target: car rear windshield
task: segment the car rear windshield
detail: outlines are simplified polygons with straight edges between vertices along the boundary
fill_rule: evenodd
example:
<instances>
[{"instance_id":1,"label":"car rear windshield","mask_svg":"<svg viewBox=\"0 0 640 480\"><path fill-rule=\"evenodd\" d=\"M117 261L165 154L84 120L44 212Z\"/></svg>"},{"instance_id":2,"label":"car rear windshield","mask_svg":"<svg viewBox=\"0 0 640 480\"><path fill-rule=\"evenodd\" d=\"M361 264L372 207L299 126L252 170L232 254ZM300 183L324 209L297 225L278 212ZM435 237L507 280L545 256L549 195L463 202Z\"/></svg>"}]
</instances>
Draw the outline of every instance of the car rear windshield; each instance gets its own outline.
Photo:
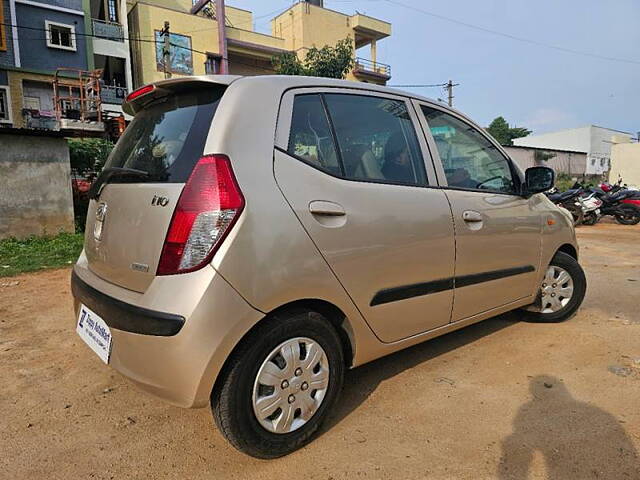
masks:
<instances>
[{"instance_id":1,"label":"car rear windshield","mask_svg":"<svg viewBox=\"0 0 640 480\"><path fill-rule=\"evenodd\" d=\"M105 163L105 169L114 167L138 170L146 172L148 176L114 178L110 183L122 182L171 183L179 183L186 182L197 161L201 157L214 115L225 88L221 86L193 89L187 92L173 93L156 100L136 114Z\"/></svg>"}]
</instances>

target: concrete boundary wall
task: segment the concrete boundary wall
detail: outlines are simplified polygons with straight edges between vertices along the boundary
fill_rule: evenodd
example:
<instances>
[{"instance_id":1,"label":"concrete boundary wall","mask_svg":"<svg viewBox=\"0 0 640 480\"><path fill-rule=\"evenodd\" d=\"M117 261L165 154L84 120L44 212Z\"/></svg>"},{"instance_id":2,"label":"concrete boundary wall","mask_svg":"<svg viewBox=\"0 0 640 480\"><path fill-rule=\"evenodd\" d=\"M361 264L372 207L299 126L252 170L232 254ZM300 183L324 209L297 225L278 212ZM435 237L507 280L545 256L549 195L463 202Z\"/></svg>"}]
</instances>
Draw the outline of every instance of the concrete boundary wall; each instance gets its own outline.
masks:
<instances>
[{"instance_id":1,"label":"concrete boundary wall","mask_svg":"<svg viewBox=\"0 0 640 480\"><path fill-rule=\"evenodd\" d=\"M8 133L0 131L0 239L11 237L23 238L33 235L56 234L63 231L74 232L74 216L70 173L69 152L66 140L61 137Z\"/></svg>"}]
</instances>

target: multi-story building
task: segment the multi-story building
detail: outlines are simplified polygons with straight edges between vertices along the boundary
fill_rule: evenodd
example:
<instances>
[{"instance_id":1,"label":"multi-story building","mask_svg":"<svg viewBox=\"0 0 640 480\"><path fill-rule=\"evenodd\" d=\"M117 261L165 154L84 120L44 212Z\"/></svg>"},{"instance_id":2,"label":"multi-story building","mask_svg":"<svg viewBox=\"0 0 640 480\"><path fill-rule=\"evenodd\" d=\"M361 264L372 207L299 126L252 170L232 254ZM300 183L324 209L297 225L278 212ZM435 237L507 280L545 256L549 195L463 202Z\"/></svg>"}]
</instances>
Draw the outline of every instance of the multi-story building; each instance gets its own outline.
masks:
<instances>
[{"instance_id":1,"label":"multi-story building","mask_svg":"<svg viewBox=\"0 0 640 480\"><path fill-rule=\"evenodd\" d=\"M108 116L118 115L122 114L121 105L127 94L133 87L133 78L131 65L127 10L127 0L90 0L86 12L89 16L91 37L89 37L93 58L93 68L101 70L101 102L103 112Z\"/></svg>"},{"instance_id":2,"label":"multi-story building","mask_svg":"<svg viewBox=\"0 0 640 480\"><path fill-rule=\"evenodd\" d=\"M321 0L298 2L272 20L270 35L253 31L253 12L226 5L224 38L230 74L255 75L273 73L272 58L281 53L296 52L302 57L308 48L335 44L340 40L350 37L358 54L366 48L370 48L370 54L363 54L369 58L357 57L355 68L349 74L349 79L385 84L390 77L390 66L377 62L376 53L377 42L391 34L391 24L361 14L349 15L323 8ZM130 36L132 40L132 60L135 86L163 79L167 75L194 75L220 73L221 47L214 1L205 5L195 0L128 0ZM165 62L163 30L165 22L169 22L169 60Z\"/></svg>"},{"instance_id":3,"label":"multi-story building","mask_svg":"<svg viewBox=\"0 0 640 480\"><path fill-rule=\"evenodd\" d=\"M348 75L348 79L384 85L391 77L391 69L389 65L377 61L377 42L391 35L391 24L359 13L349 15L325 8L322 0L311 0L298 2L272 20L272 35L284 39L284 49L296 52L302 57L310 47L320 48L326 45L333 45L338 41L348 37L352 40L356 51L355 68ZM370 53L365 53L368 48Z\"/></svg>"},{"instance_id":4,"label":"multi-story building","mask_svg":"<svg viewBox=\"0 0 640 480\"><path fill-rule=\"evenodd\" d=\"M515 146L533 147L552 150L554 149L587 152L586 167L585 174L590 175L602 175L610 169L611 148L617 135L630 140L633 136L629 133L592 125L582 127L562 130L538 135L531 135L513 140Z\"/></svg>"},{"instance_id":5,"label":"multi-story building","mask_svg":"<svg viewBox=\"0 0 640 480\"><path fill-rule=\"evenodd\" d=\"M0 0L0 18L3 24L0 28L0 124L17 128L31 128L75 133L100 134L104 131L104 120L113 115L122 116L121 104L132 84L127 35L126 12L126 0Z\"/></svg>"}]
</instances>

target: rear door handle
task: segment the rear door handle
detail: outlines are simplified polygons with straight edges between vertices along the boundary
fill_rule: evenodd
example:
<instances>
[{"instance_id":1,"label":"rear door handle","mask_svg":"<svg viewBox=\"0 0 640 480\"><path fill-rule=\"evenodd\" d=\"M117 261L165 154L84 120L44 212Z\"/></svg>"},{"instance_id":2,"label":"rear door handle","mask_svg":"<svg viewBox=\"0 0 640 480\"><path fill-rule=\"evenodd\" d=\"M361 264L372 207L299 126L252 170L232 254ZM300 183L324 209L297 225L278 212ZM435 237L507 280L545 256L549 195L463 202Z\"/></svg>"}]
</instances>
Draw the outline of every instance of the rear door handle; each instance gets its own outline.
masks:
<instances>
[{"instance_id":1,"label":"rear door handle","mask_svg":"<svg viewBox=\"0 0 640 480\"><path fill-rule=\"evenodd\" d=\"M462 217L465 222L469 222L471 223L478 222L482 222L483 220L482 216L479 212L471 210L466 210L468 211L464 211Z\"/></svg>"},{"instance_id":2,"label":"rear door handle","mask_svg":"<svg viewBox=\"0 0 640 480\"><path fill-rule=\"evenodd\" d=\"M344 216L346 213L343 207L336 203L328 201L322 201L318 200L316 201L312 201L309 205L309 210L313 215L328 216Z\"/></svg>"}]
</instances>

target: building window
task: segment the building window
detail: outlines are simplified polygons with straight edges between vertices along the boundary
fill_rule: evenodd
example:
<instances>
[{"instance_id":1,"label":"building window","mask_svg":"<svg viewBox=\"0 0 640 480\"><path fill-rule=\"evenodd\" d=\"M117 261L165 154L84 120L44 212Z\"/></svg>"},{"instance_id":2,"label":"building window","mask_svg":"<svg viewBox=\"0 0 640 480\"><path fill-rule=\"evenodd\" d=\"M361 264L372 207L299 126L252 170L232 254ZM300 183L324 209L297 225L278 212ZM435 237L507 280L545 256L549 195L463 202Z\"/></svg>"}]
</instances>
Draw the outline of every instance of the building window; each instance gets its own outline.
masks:
<instances>
[{"instance_id":1,"label":"building window","mask_svg":"<svg viewBox=\"0 0 640 480\"><path fill-rule=\"evenodd\" d=\"M9 88L6 86L0 86L0 123L12 123L11 107L10 100Z\"/></svg>"},{"instance_id":2,"label":"building window","mask_svg":"<svg viewBox=\"0 0 640 480\"><path fill-rule=\"evenodd\" d=\"M45 28L47 32L47 46L51 48L56 48L65 50L76 51L75 27L71 25L63 24L49 21L45 21Z\"/></svg>"},{"instance_id":3,"label":"building window","mask_svg":"<svg viewBox=\"0 0 640 480\"><path fill-rule=\"evenodd\" d=\"M220 66L222 57L218 55L207 54L207 59L205 63L205 74L209 75L218 74L220 73Z\"/></svg>"},{"instance_id":4,"label":"building window","mask_svg":"<svg viewBox=\"0 0 640 480\"><path fill-rule=\"evenodd\" d=\"M118 17L117 0L108 0L107 7L108 5L108 18L110 22L118 23Z\"/></svg>"}]
</instances>

